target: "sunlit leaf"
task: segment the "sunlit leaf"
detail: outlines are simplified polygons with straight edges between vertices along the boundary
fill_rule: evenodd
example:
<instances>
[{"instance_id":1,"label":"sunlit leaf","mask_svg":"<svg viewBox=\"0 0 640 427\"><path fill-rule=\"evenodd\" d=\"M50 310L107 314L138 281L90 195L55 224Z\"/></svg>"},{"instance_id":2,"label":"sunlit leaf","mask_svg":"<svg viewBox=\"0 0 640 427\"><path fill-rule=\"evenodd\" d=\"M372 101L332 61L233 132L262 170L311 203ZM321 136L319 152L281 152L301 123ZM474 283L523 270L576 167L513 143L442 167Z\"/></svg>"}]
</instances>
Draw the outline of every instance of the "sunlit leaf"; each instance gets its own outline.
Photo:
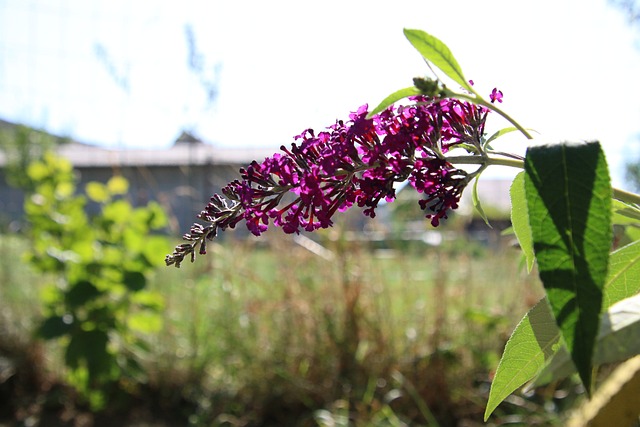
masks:
<instances>
[{"instance_id":1,"label":"sunlit leaf","mask_svg":"<svg viewBox=\"0 0 640 427\"><path fill-rule=\"evenodd\" d=\"M106 202L110 196L107 188L104 184L97 182L90 182L86 184L85 190L87 195L92 201L100 203Z\"/></svg>"},{"instance_id":2,"label":"sunlit leaf","mask_svg":"<svg viewBox=\"0 0 640 427\"><path fill-rule=\"evenodd\" d=\"M31 180L36 181L40 181L49 174L49 169L44 162L37 161L29 164L27 168L27 174Z\"/></svg>"},{"instance_id":3,"label":"sunlit leaf","mask_svg":"<svg viewBox=\"0 0 640 427\"><path fill-rule=\"evenodd\" d=\"M103 217L107 220L112 221L116 223L128 223L133 209L127 201L123 200L117 200L117 201L110 203L103 208Z\"/></svg>"},{"instance_id":4,"label":"sunlit leaf","mask_svg":"<svg viewBox=\"0 0 640 427\"><path fill-rule=\"evenodd\" d=\"M61 182L57 184L55 190L55 194L57 198L62 199L72 196L75 191L75 184L72 182L68 182L64 181L66 182Z\"/></svg>"},{"instance_id":5,"label":"sunlit leaf","mask_svg":"<svg viewBox=\"0 0 640 427\"><path fill-rule=\"evenodd\" d=\"M145 257L150 264L154 266L160 266L164 265L164 261L163 257L157 255L159 254L168 253L171 249L171 244L167 238L163 236L148 236L144 241L144 246L142 250Z\"/></svg>"},{"instance_id":6,"label":"sunlit leaf","mask_svg":"<svg viewBox=\"0 0 640 427\"><path fill-rule=\"evenodd\" d=\"M396 102L402 99L420 94L420 90L413 86L404 88L392 93L380 102L378 106L368 113L367 118L369 119L375 115L381 112Z\"/></svg>"},{"instance_id":7,"label":"sunlit leaf","mask_svg":"<svg viewBox=\"0 0 640 427\"><path fill-rule=\"evenodd\" d=\"M617 302L630 297L640 292L640 241L637 241L615 251L610 255L608 276L603 295L603 307L606 308Z\"/></svg>"},{"instance_id":8,"label":"sunlit leaf","mask_svg":"<svg viewBox=\"0 0 640 427\"><path fill-rule=\"evenodd\" d=\"M486 141L484 145L486 146L501 136L519 130L515 127L508 127L497 131L489 137Z\"/></svg>"},{"instance_id":9,"label":"sunlit leaf","mask_svg":"<svg viewBox=\"0 0 640 427\"><path fill-rule=\"evenodd\" d=\"M164 308L165 304L164 300L161 294L154 292L145 291L141 291L131 296L132 301L146 308L153 310L160 310Z\"/></svg>"},{"instance_id":10,"label":"sunlit leaf","mask_svg":"<svg viewBox=\"0 0 640 427\"><path fill-rule=\"evenodd\" d=\"M525 162L525 190L535 253L538 267L554 316L585 388L590 391L592 368L592 357L599 324L599 316L602 304L602 291L607 275L609 252L612 243L611 214L611 201L612 191L606 162L600 144L593 142L578 144L562 144L533 146L528 149Z\"/></svg>"},{"instance_id":11,"label":"sunlit leaf","mask_svg":"<svg viewBox=\"0 0 640 427\"><path fill-rule=\"evenodd\" d=\"M627 345L625 349L620 349L615 342L609 342L610 335L624 325L627 320L617 321L620 315L619 308L614 309L611 305L623 300L627 301L632 297L638 299L637 295L640 291L640 242L635 242L613 252L610 257L608 277L604 288L603 301L603 309L606 310L601 320L601 325L594 353L594 365L612 362L616 357L621 360L634 354L640 344L640 340L635 339L625 340ZM535 385L541 385L570 375L575 372L575 367L570 358L567 350L563 346L535 380ZM614 352L618 355L613 357L609 352Z\"/></svg>"},{"instance_id":12,"label":"sunlit leaf","mask_svg":"<svg viewBox=\"0 0 640 427\"><path fill-rule=\"evenodd\" d=\"M127 179L119 175L115 175L109 179L107 183L107 187L109 191L112 195L118 195L127 194L129 187L129 183Z\"/></svg>"},{"instance_id":13,"label":"sunlit leaf","mask_svg":"<svg viewBox=\"0 0 640 427\"><path fill-rule=\"evenodd\" d=\"M441 41L435 37L421 30L409 29L404 29L404 33L406 37L415 48L419 51L423 58L440 69L444 73L463 88L472 93L476 93L475 92L464 76L460 66L447 46Z\"/></svg>"},{"instance_id":14,"label":"sunlit leaf","mask_svg":"<svg viewBox=\"0 0 640 427\"><path fill-rule=\"evenodd\" d=\"M484 210L482 207L481 202L478 195L478 186L479 176L475 179L472 191L472 201L473 205L485 223L489 228L493 228L490 223Z\"/></svg>"},{"instance_id":15,"label":"sunlit leaf","mask_svg":"<svg viewBox=\"0 0 640 427\"><path fill-rule=\"evenodd\" d=\"M596 343L593 360L594 365L598 366L623 361L635 355L640 354L640 312L640 295L636 295L618 302L611 306L602 316L600 328ZM565 378L575 373L576 369L564 345L554 356L550 362L535 379L534 386L542 385Z\"/></svg>"},{"instance_id":16,"label":"sunlit leaf","mask_svg":"<svg viewBox=\"0 0 640 427\"><path fill-rule=\"evenodd\" d=\"M162 327L162 318L159 314L151 312L146 311L136 313L128 317L127 322L128 327L135 331L146 333L154 333L160 331Z\"/></svg>"},{"instance_id":17,"label":"sunlit leaf","mask_svg":"<svg viewBox=\"0 0 640 427\"><path fill-rule=\"evenodd\" d=\"M628 204L616 199L613 199L612 204L612 209L613 213L612 218L612 224L640 224L640 208L634 205Z\"/></svg>"},{"instance_id":18,"label":"sunlit leaf","mask_svg":"<svg viewBox=\"0 0 640 427\"><path fill-rule=\"evenodd\" d=\"M151 229L156 230L161 229L168 224L168 218L164 210L160 204L152 201L153 202L149 202L146 208L150 215L148 225Z\"/></svg>"},{"instance_id":19,"label":"sunlit leaf","mask_svg":"<svg viewBox=\"0 0 640 427\"><path fill-rule=\"evenodd\" d=\"M529 216L524 186L524 172L520 172L514 179L510 188L511 210L511 220L513 229L521 249L525 255L528 272L531 272L535 261L535 256L533 248L533 243L529 221Z\"/></svg>"},{"instance_id":20,"label":"sunlit leaf","mask_svg":"<svg viewBox=\"0 0 640 427\"><path fill-rule=\"evenodd\" d=\"M640 240L640 208L636 205L632 204L628 204L616 199L612 199L612 223L616 226L616 235L618 240L624 243L627 242Z\"/></svg>"},{"instance_id":21,"label":"sunlit leaf","mask_svg":"<svg viewBox=\"0 0 640 427\"><path fill-rule=\"evenodd\" d=\"M536 304L518 324L507 343L493 380L484 416L485 421L503 400L537 374L556 351L560 342L560 334L547 299L544 298Z\"/></svg>"},{"instance_id":22,"label":"sunlit leaf","mask_svg":"<svg viewBox=\"0 0 640 427\"><path fill-rule=\"evenodd\" d=\"M92 234L88 229L84 232L88 238L75 240L71 245L71 249L80 257L81 262L88 262L92 260L95 255L96 247L96 243L92 238Z\"/></svg>"}]
</instances>

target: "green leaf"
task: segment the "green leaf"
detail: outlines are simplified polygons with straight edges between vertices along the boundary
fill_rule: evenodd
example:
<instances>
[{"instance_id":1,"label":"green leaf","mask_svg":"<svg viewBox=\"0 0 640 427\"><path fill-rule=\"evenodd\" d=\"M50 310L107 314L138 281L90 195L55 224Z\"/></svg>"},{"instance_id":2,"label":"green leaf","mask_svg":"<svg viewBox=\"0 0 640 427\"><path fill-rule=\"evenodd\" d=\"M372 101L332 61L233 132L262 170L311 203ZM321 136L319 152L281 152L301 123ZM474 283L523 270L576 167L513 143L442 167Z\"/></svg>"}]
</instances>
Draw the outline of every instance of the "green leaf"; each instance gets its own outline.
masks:
<instances>
[{"instance_id":1,"label":"green leaf","mask_svg":"<svg viewBox=\"0 0 640 427\"><path fill-rule=\"evenodd\" d=\"M129 183L127 179L119 175L115 175L108 180L107 184L107 188L112 195L118 195L127 194L129 187Z\"/></svg>"},{"instance_id":2,"label":"green leaf","mask_svg":"<svg viewBox=\"0 0 640 427\"><path fill-rule=\"evenodd\" d=\"M640 241L636 241L611 253L609 261L609 269L607 282L604 288L603 301L603 307L607 308L617 302L630 297L640 292Z\"/></svg>"},{"instance_id":3,"label":"green leaf","mask_svg":"<svg viewBox=\"0 0 640 427\"><path fill-rule=\"evenodd\" d=\"M168 218L164 210L160 204L152 201L148 203L145 209L149 214L148 226L152 229L156 230L164 228L168 223Z\"/></svg>"},{"instance_id":4,"label":"green leaf","mask_svg":"<svg viewBox=\"0 0 640 427\"><path fill-rule=\"evenodd\" d=\"M493 228L489 222L486 214L483 209L479 198L478 193L477 187L478 187L479 176L477 176L474 183L472 190L472 199L473 205L476 209L481 217L489 228Z\"/></svg>"},{"instance_id":5,"label":"green leaf","mask_svg":"<svg viewBox=\"0 0 640 427\"><path fill-rule=\"evenodd\" d=\"M420 94L420 90L413 86L401 89L394 92L382 100L378 106L369 113L367 115L367 119L371 118L375 115L381 112L391 105L400 100L408 97L418 95Z\"/></svg>"},{"instance_id":6,"label":"green leaf","mask_svg":"<svg viewBox=\"0 0 640 427\"><path fill-rule=\"evenodd\" d=\"M44 321L40 326L37 331L38 335L44 339L53 339L58 338L70 332L73 326L73 316L69 315L67 316L52 316L44 320Z\"/></svg>"},{"instance_id":7,"label":"green leaf","mask_svg":"<svg viewBox=\"0 0 640 427\"><path fill-rule=\"evenodd\" d=\"M148 236L145 240L145 244L142 251L144 256L149 263L151 265L159 267L165 264L163 257L159 257L158 254L167 253L171 251L172 245L166 237L162 236Z\"/></svg>"},{"instance_id":8,"label":"green leaf","mask_svg":"<svg viewBox=\"0 0 640 427\"><path fill-rule=\"evenodd\" d=\"M640 210L637 206L623 202L617 199L613 199L612 204L612 208L613 214L612 219L612 223L625 225L630 224L640 224Z\"/></svg>"},{"instance_id":9,"label":"green leaf","mask_svg":"<svg viewBox=\"0 0 640 427\"><path fill-rule=\"evenodd\" d=\"M159 332L162 328L162 318L159 314L151 312L145 311L147 312L139 312L132 315L128 317L127 322L128 327L133 330L146 334Z\"/></svg>"},{"instance_id":10,"label":"green leaf","mask_svg":"<svg viewBox=\"0 0 640 427\"><path fill-rule=\"evenodd\" d=\"M34 161L29 164L27 168L27 174L30 179L37 182L42 180L49 175L49 169L45 163L40 161Z\"/></svg>"},{"instance_id":11,"label":"green leaf","mask_svg":"<svg viewBox=\"0 0 640 427\"><path fill-rule=\"evenodd\" d=\"M56 184L55 191L55 195L57 199L65 199L72 196L75 191L75 184L72 182L63 181L65 182L60 182Z\"/></svg>"},{"instance_id":12,"label":"green leaf","mask_svg":"<svg viewBox=\"0 0 640 427\"><path fill-rule=\"evenodd\" d=\"M423 58L437 67L450 78L462 87L471 93L475 92L464 76L460 66L447 46L441 41L435 37L421 30L409 29L404 29L404 33L406 37L415 48L419 51Z\"/></svg>"},{"instance_id":13,"label":"green leaf","mask_svg":"<svg viewBox=\"0 0 640 427\"><path fill-rule=\"evenodd\" d=\"M125 200L118 200L104 206L103 211L103 216L105 220L112 221L119 224L128 223L131 217L132 213L132 208L129 202Z\"/></svg>"},{"instance_id":14,"label":"green leaf","mask_svg":"<svg viewBox=\"0 0 640 427\"><path fill-rule=\"evenodd\" d=\"M65 364L73 369L79 368L83 362L86 363L90 378L95 378L108 374L114 361L112 356L109 352L107 347L109 340L108 335L105 331L94 329L92 330L82 331L73 335L65 351Z\"/></svg>"},{"instance_id":15,"label":"green leaf","mask_svg":"<svg viewBox=\"0 0 640 427\"><path fill-rule=\"evenodd\" d=\"M123 277L124 285L131 291L137 292L143 289L146 285L146 279L143 273L136 271L125 271Z\"/></svg>"},{"instance_id":16,"label":"green leaf","mask_svg":"<svg viewBox=\"0 0 640 427\"><path fill-rule=\"evenodd\" d=\"M616 227L616 240L620 243L624 244L626 242L640 240L640 209L637 205L629 204L613 198L612 203L612 222Z\"/></svg>"},{"instance_id":17,"label":"green leaf","mask_svg":"<svg viewBox=\"0 0 640 427\"><path fill-rule=\"evenodd\" d=\"M495 133L491 135L491 137L487 139L484 145L487 146L492 142L501 136L511 132L517 131L519 130L515 127L507 127L495 132Z\"/></svg>"},{"instance_id":18,"label":"green leaf","mask_svg":"<svg viewBox=\"0 0 640 427\"><path fill-rule=\"evenodd\" d=\"M492 383L484 417L485 421L502 401L517 389L536 375L543 368L545 364L557 350L560 340L560 334L547 299L545 298L537 303L518 324L507 343L503 354L498 366Z\"/></svg>"},{"instance_id":19,"label":"green leaf","mask_svg":"<svg viewBox=\"0 0 640 427\"><path fill-rule=\"evenodd\" d=\"M600 324L600 328L595 347L593 362L595 366L620 362L640 353L640 340L636 339L640 336L640 295L636 295L613 304L603 315ZM568 377L574 373L576 369L572 362L567 349L563 346L554 356L551 361L536 378L532 386L539 386Z\"/></svg>"},{"instance_id":20,"label":"green leaf","mask_svg":"<svg viewBox=\"0 0 640 427\"><path fill-rule=\"evenodd\" d=\"M511 210L511 220L513 229L521 249L525 255L528 272L531 272L535 260L535 256L533 248L533 241L531 233L531 228L529 222L529 216L524 185L524 172L520 172L514 179L510 188Z\"/></svg>"},{"instance_id":21,"label":"green leaf","mask_svg":"<svg viewBox=\"0 0 640 427\"><path fill-rule=\"evenodd\" d=\"M106 202L110 196L107 188L104 184L97 182L90 182L86 184L85 190L87 195L92 201L100 203Z\"/></svg>"},{"instance_id":22,"label":"green leaf","mask_svg":"<svg viewBox=\"0 0 640 427\"><path fill-rule=\"evenodd\" d=\"M78 307L94 299L102 294L92 283L86 280L81 280L73 285L65 294L65 300L69 306L73 308Z\"/></svg>"},{"instance_id":23,"label":"green leaf","mask_svg":"<svg viewBox=\"0 0 640 427\"><path fill-rule=\"evenodd\" d=\"M556 321L586 390L590 393L593 351L598 330L600 312L602 304L602 290L607 274L609 251L612 243L611 210L612 191L606 162L600 143L540 145L528 148L525 162L525 189L535 253L541 280L544 286Z\"/></svg>"},{"instance_id":24,"label":"green leaf","mask_svg":"<svg viewBox=\"0 0 640 427\"><path fill-rule=\"evenodd\" d=\"M131 301L139 305L144 308L156 311L164 309L165 305L164 299L162 295L156 292L142 291L135 294L131 296Z\"/></svg>"}]
</instances>

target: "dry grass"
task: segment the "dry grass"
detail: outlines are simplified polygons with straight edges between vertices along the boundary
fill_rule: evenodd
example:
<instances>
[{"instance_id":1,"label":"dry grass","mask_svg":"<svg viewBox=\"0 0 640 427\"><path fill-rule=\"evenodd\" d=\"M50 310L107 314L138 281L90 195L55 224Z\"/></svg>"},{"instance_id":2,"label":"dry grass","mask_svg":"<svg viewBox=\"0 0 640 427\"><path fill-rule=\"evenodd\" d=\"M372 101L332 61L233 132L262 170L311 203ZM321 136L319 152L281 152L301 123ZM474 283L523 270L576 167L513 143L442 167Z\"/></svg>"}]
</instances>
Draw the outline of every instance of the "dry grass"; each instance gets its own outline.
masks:
<instances>
[{"instance_id":1,"label":"dry grass","mask_svg":"<svg viewBox=\"0 0 640 427\"><path fill-rule=\"evenodd\" d=\"M492 249L480 247L472 242L447 243L444 247L412 250L371 251L366 245L329 240L327 234L323 243L336 257L330 262L294 244L290 238L274 233L259 241L229 239L211 248L209 255L192 265L157 271L151 286L166 298L163 331L147 338L152 352L141 357L151 381L136 393L152 392L154 405L181 417L188 425L291 426L339 425L340 415L346 416L352 425L480 425L490 375L512 327L541 294L537 280L521 271L518 251L504 245ZM13 271L14 264L2 264L3 285L0 296L12 321L3 318L3 327L12 329L14 335L29 334L34 322L18 320L37 318L37 281L27 269ZM498 412L497 421L505 411L527 417L543 408L527 400L527 405L511 405Z\"/></svg>"}]
</instances>

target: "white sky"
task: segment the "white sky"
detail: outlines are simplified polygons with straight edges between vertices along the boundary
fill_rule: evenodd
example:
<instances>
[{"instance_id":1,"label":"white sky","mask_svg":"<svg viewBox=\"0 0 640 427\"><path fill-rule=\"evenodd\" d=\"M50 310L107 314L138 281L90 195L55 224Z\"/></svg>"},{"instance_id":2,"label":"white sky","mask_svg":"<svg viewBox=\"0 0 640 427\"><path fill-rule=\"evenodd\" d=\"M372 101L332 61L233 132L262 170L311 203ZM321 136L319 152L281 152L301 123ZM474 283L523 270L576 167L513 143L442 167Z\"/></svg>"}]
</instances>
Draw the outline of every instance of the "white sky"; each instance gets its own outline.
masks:
<instances>
[{"instance_id":1,"label":"white sky","mask_svg":"<svg viewBox=\"0 0 640 427\"><path fill-rule=\"evenodd\" d=\"M640 156L640 84L640 36L629 26L623 13L601 0L540 0L535 2L458 0L387 1L373 0L277 1L233 1L23 0L0 0L0 118L39 127L83 141L111 147L168 147L185 126L207 141L222 146L270 146L275 151L307 127L321 129L367 102L372 107L392 91L410 85L412 77L428 73L420 57L402 34L403 27L423 29L444 41L452 50L468 79L474 79L476 90L486 95L496 86L506 95L501 107L527 127L538 130L545 140L601 139L617 186L622 182L621 165L631 154ZM218 97L209 109L196 77L188 71L184 25L193 25L198 51L204 55L207 78L219 78ZM511 137L503 150L523 151L525 141ZM109 74L105 61L96 54L96 46L102 46L114 73ZM488 125L493 131L506 124L492 117ZM128 91L117 84L112 75L126 78Z\"/></svg>"}]
</instances>

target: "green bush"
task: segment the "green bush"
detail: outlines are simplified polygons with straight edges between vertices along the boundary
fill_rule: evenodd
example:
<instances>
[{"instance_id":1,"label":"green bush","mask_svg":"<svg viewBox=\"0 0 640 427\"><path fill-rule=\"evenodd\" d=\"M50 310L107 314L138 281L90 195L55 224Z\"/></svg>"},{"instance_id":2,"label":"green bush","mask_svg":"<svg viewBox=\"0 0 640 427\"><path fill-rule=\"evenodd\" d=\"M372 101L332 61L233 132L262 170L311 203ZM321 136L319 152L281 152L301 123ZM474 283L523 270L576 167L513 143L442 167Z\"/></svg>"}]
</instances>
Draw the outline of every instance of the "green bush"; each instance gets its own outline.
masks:
<instances>
[{"instance_id":1,"label":"green bush","mask_svg":"<svg viewBox=\"0 0 640 427\"><path fill-rule=\"evenodd\" d=\"M60 340L64 349L64 361L69 370L69 381L87 398L90 405L96 409L104 406L111 395L122 387L130 387L144 379L144 371L140 368L137 355L148 350L142 334L160 330L162 319L159 313L163 306L161 295L146 290L148 276L163 261L156 255L169 247L165 237L150 234L166 226L167 219L159 205L153 202L144 207L134 208L123 196L128 192L128 181L120 176L114 176L106 184L95 182L87 184L84 195L76 194L76 182L71 163L47 152L42 159L31 163L26 170L35 190L25 200L25 211L29 225L30 248L27 254L28 262L50 279L44 284L41 296L45 316L37 331L39 336L47 340ZM100 205L100 213L90 218L85 210L87 198Z\"/></svg>"}]
</instances>

